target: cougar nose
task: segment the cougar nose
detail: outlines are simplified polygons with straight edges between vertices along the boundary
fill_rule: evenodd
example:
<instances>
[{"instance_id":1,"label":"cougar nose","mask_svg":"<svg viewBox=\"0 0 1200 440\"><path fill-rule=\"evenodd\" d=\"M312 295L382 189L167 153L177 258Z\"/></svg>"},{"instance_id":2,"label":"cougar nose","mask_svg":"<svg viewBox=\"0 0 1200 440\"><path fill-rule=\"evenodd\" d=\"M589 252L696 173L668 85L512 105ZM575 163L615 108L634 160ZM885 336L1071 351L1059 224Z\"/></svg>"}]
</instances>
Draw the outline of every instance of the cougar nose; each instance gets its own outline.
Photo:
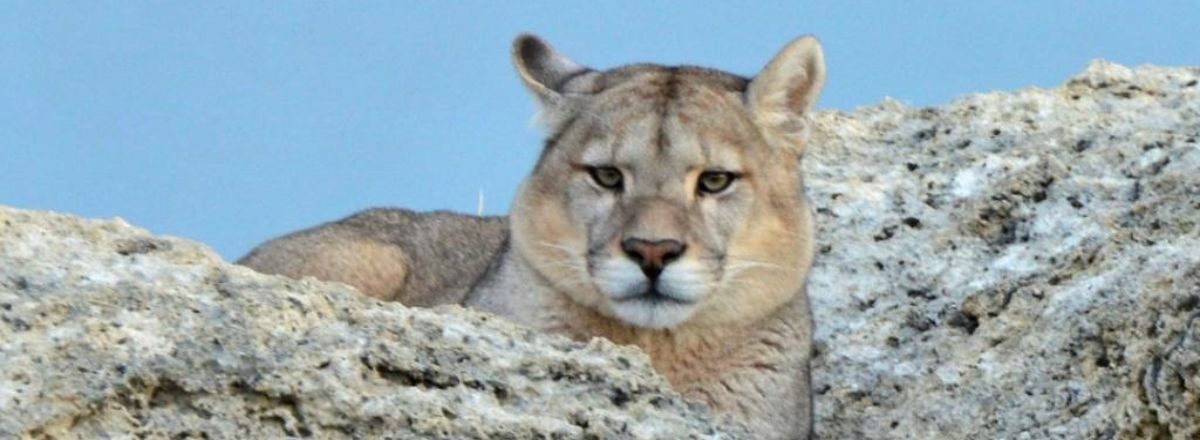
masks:
<instances>
[{"instance_id":1,"label":"cougar nose","mask_svg":"<svg viewBox=\"0 0 1200 440\"><path fill-rule=\"evenodd\" d=\"M686 251L686 245L676 240L669 239L650 241L634 238L622 240L622 248L626 255L639 265L645 275L652 281L656 280L664 266L677 259Z\"/></svg>"}]
</instances>

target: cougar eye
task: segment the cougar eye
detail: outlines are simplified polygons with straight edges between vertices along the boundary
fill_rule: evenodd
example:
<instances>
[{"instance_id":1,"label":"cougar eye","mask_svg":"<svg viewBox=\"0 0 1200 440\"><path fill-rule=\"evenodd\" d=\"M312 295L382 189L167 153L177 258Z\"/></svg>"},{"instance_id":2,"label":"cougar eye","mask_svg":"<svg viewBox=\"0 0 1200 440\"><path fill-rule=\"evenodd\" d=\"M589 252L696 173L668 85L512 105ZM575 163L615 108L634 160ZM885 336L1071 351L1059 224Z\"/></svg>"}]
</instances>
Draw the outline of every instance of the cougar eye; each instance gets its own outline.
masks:
<instances>
[{"instance_id":1,"label":"cougar eye","mask_svg":"<svg viewBox=\"0 0 1200 440\"><path fill-rule=\"evenodd\" d=\"M602 187L611 190L619 190L622 188L623 178L621 171L614 167L606 166L601 166L597 167L588 167L587 171L595 182Z\"/></svg>"},{"instance_id":2,"label":"cougar eye","mask_svg":"<svg viewBox=\"0 0 1200 440\"><path fill-rule=\"evenodd\" d=\"M697 191L704 194L714 194L722 192L730 186L737 177L734 173L723 171L706 171L701 174L698 182Z\"/></svg>"}]
</instances>

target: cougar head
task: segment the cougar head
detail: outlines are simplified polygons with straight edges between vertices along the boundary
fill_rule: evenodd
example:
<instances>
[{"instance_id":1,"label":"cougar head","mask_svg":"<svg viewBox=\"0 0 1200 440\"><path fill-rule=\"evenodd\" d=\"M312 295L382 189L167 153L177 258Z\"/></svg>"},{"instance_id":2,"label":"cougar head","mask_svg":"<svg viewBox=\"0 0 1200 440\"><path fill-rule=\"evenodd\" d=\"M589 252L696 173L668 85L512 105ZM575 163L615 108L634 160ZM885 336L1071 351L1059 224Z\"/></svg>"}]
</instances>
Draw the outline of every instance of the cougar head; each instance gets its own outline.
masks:
<instances>
[{"instance_id":1,"label":"cougar head","mask_svg":"<svg viewBox=\"0 0 1200 440\"><path fill-rule=\"evenodd\" d=\"M812 256L812 218L804 195L801 170L803 118L819 95L825 77L823 56L817 40L805 36L790 43L753 79L699 67L637 64L599 72L575 63L535 36L522 35L514 42L513 61L522 80L541 106L540 120L549 135L533 172L522 184L511 213L511 245L542 279L577 303L633 326L657 329L752 320L770 313L802 291Z\"/></svg>"}]
</instances>

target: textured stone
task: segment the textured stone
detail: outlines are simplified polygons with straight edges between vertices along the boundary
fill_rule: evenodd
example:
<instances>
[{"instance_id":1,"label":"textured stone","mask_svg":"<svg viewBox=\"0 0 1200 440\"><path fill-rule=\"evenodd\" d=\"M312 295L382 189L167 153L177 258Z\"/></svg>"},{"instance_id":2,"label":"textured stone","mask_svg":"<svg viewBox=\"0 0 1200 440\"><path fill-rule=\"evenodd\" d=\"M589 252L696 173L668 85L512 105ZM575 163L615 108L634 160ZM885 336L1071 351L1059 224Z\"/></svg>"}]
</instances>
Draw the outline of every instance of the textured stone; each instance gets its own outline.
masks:
<instances>
[{"instance_id":1,"label":"textured stone","mask_svg":"<svg viewBox=\"0 0 1200 440\"><path fill-rule=\"evenodd\" d=\"M940 108L908 108L892 101L846 113L819 114L805 165L819 228L819 253L810 280L819 351L814 368L819 433L825 438L1200 438L1200 183L1200 69L1144 67L1134 69L1097 61L1060 88L967 96Z\"/></svg>"},{"instance_id":2,"label":"textured stone","mask_svg":"<svg viewBox=\"0 0 1200 440\"><path fill-rule=\"evenodd\" d=\"M814 363L818 434L823 438L1079 438L1200 438L1200 126L1200 69L1126 68L1099 61L1058 89L972 95L941 107L914 109L889 101L853 112L817 114L805 166L819 229L818 259L809 279L818 348ZM68 437L208 435L212 438L303 436L328 437L561 438L740 438L744 432L680 401L635 350L597 341L585 345L535 334L477 313L457 309L415 310L363 298L341 285L268 277L222 263L204 247L113 223L5 209L0 210L0 437L49 435Z\"/></svg>"},{"instance_id":3,"label":"textured stone","mask_svg":"<svg viewBox=\"0 0 1200 440\"><path fill-rule=\"evenodd\" d=\"M371 300L342 285L267 276L224 263L207 248L184 240L156 237L118 221L85 221L65 216L0 208L0 437L104 438L134 434L147 437L268 438L294 437L339 438L745 438L740 426L719 426L704 409L683 402L649 366L647 358L637 350L597 339L586 345L526 330L480 313L454 308L430 311Z\"/></svg>"}]
</instances>

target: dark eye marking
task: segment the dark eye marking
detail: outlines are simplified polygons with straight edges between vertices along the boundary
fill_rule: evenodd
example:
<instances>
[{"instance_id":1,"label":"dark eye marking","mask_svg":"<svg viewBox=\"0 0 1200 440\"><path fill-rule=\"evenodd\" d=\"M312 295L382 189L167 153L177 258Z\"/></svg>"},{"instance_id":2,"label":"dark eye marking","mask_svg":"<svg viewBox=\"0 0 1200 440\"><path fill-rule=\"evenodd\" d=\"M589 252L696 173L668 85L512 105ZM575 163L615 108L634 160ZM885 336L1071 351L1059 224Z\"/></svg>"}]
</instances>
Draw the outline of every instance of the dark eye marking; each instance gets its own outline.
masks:
<instances>
[{"instance_id":1,"label":"dark eye marking","mask_svg":"<svg viewBox=\"0 0 1200 440\"><path fill-rule=\"evenodd\" d=\"M720 170L711 170L701 173L697 182L697 186L696 191L702 195L709 195L718 194L728 189L734 181L741 177L738 173Z\"/></svg>"},{"instance_id":2,"label":"dark eye marking","mask_svg":"<svg viewBox=\"0 0 1200 440\"><path fill-rule=\"evenodd\" d=\"M610 166L585 166L584 168L588 173L596 184L606 189L617 192L623 190L623 174L618 168Z\"/></svg>"}]
</instances>

